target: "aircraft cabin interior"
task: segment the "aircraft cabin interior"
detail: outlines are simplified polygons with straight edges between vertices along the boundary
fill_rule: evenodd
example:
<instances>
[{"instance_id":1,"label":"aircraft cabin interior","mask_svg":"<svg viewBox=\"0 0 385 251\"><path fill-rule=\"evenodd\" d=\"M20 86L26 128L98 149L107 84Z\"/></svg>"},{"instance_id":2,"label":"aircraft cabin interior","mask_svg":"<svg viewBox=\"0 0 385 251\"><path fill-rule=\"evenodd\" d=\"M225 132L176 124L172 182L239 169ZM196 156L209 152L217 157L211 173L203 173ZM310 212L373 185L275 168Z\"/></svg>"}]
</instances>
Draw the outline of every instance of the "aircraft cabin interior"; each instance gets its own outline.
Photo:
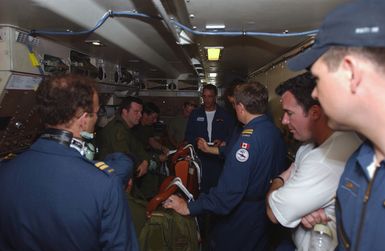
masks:
<instances>
[{"instance_id":1,"label":"aircraft cabin interior","mask_svg":"<svg viewBox=\"0 0 385 251\"><path fill-rule=\"evenodd\" d=\"M379 107L383 107L384 85L374 86L383 79L384 31L385 20L377 7L385 8L384 0L68 0L0 0L0 250L238 250L333 250L381 250L384 201L384 183L374 178L383 175L384 157L376 140L378 125L367 125L366 119L380 119ZM300 55L308 55L306 65L296 72L289 69L288 60ZM53 87L57 76L72 82L69 89ZM280 92L281 84L297 76L304 77ZM333 10L339 5L347 6L341 21ZM73 116L51 124L47 118L67 114ZM181 135L178 142L171 138L170 127ZM357 25L356 15L362 9L367 12ZM228 99L235 86L235 102ZM302 53L313 45L313 55ZM144 125L146 107L150 112ZM58 242L68 246L57 249ZM352 26L345 31L345 23ZM282 243L287 249L278 249ZM314 245L325 246L313 249Z\"/></svg>"},{"instance_id":2,"label":"aircraft cabin interior","mask_svg":"<svg viewBox=\"0 0 385 251\"><path fill-rule=\"evenodd\" d=\"M286 60L311 45L318 26L328 11L346 0L293 0L289 1L249 0L236 1L222 0L90 0L74 1L18 0L0 0L0 89L0 153L3 157L9 153L22 151L30 145L43 128L33 108L34 92L44 76L70 72L87 75L97 80L105 116L99 119L102 126L114 113L114 108L123 96L138 95L146 101L152 101L160 107L160 117L164 121L176 115L185 99L200 102L200 90L205 83L217 85L219 91L219 103L224 104L222 96L226 88L236 79L258 80L269 88L273 112L278 120L280 116L274 89L277 84L297 74L286 69ZM212 58L211 51L217 53L217 58Z\"/></svg>"}]
</instances>

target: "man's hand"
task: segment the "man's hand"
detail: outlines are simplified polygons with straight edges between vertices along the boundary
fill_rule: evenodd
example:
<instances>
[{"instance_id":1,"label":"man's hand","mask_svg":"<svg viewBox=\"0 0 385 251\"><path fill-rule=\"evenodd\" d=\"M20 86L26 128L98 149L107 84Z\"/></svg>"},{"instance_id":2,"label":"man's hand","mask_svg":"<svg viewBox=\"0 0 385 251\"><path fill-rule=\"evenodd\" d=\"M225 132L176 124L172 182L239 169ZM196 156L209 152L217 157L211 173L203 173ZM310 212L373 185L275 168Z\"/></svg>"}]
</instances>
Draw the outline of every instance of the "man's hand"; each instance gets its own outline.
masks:
<instances>
[{"instance_id":1,"label":"man's hand","mask_svg":"<svg viewBox=\"0 0 385 251\"><path fill-rule=\"evenodd\" d=\"M327 224L328 220L329 222L330 220L325 213L323 208L321 208L303 217L302 216L301 223L304 228L311 229L315 226L313 225L319 224L317 223Z\"/></svg>"},{"instance_id":2,"label":"man's hand","mask_svg":"<svg viewBox=\"0 0 385 251\"><path fill-rule=\"evenodd\" d=\"M163 162L167 161L168 157L167 154L161 154L157 157L159 157L159 161Z\"/></svg>"},{"instance_id":3,"label":"man's hand","mask_svg":"<svg viewBox=\"0 0 385 251\"><path fill-rule=\"evenodd\" d=\"M222 141L218 139L214 139L216 140L213 140L213 144L214 142L213 146L217 147L221 146L221 145L223 141Z\"/></svg>"},{"instance_id":4,"label":"man's hand","mask_svg":"<svg viewBox=\"0 0 385 251\"><path fill-rule=\"evenodd\" d=\"M200 138L200 136L197 140L197 145L198 149L200 149L202 151L207 153L208 151L209 153L209 147L205 139L204 138Z\"/></svg>"},{"instance_id":5,"label":"man's hand","mask_svg":"<svg viewBox=\"0 0 385 251\"><path fill-rule=\"evenodd\" d=\"M170 151L168 147L163 146L162 145L160 149L163 154L167 156L169 152Z\"/></svg>"},{"instance_id":6,"label":"man's hand","mask_svg":"<svg viewBox=\"0 0 385 251\"><path fill-rule=\"evenodd\" d=\"M129 180L126 186L125 191L126 192L130 193L132 189L133 183L132 179L129 179Z\"/></svg>"},{"instance_id":7,"label":"man's hand","mask_svg":"<svg viewBox=\"0 0 385 251\"><path fill-rule=\"evenodd\" d=\"M148 170L148 162L145 160L143 160L139 166L138 166L136 170L137 174L137 177L140 177L146 174Z\"/></svg>"},{"instance_id":8,"label":"man's hand","mask_svg":"<svg viewBox=\"0 0 385 251\"><path fill-rule=\"evenodd\" d=\"M217 155L219 155L219 148L215 146L209 146L205 139L201 138L197 138L197 148L206 153Z\"/></svg>"},{"instance_id":9,"label":"man's hand","mask_svg":"<svg viewBox=\"0 0 385 251\"><path fill-rule=\"evenodd\" d=\"M190 214L189 210L187 206L187 202L182 198L178 196L174 195L172 195L164 202L163 207L165 208L169 208L173 209L178 213L182 215L188 215Z\"/></svg>"}]
</instances>

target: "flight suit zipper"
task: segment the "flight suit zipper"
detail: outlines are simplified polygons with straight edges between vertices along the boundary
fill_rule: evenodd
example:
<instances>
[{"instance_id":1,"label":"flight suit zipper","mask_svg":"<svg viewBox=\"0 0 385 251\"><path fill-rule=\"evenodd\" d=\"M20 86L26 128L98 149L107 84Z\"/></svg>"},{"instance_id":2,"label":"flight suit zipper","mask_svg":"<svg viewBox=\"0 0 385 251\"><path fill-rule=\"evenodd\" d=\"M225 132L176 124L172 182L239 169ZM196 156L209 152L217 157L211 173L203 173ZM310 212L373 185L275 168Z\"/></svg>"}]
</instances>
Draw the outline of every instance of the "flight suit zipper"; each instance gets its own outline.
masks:
<instances>
[{"instance_id":1,"label":"flight suit zipper","mask_svg":"<svg viewBox=\"0 0 385 251\"><path fill-rule=\"evenodd\" d=\"M342 221L342 217L339 217L339 219L337 223L337 227L338 233L339 236L342 241L345 248L345 249L349 249L350 247L350 241L349 241L346 233L343 226ZM336 199L336 211L339 211L341 216L342 212L342 211L338 197Z\"/></svg>"},{"instance_id":2,"label":"flight suit zipper","mask_svg":"<svg viewBox=\"0 0 385 251\"><path fill-rule=\"evenodd\" d=\"M361 235L364 223L365 215L366 215L367 203L370 197L373 183L374 183L379 167L376 167L373 177L370 181L367 188L365 192L363 203L363 209L362 209L360 218L359 227L356 237L357 242L356 242L354 250L357 251L358 251L359 246L361 237Z\"/></svg>"}]
</instances>

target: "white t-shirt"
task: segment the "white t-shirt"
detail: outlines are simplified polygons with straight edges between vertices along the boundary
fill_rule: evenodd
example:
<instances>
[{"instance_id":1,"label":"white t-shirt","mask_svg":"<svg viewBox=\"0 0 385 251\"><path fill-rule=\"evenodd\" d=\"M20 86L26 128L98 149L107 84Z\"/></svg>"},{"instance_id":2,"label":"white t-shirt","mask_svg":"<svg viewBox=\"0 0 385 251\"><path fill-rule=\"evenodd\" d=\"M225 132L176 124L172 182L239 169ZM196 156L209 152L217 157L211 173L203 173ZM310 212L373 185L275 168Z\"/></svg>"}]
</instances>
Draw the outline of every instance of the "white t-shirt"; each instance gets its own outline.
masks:
<instances>
[{"instance_id":1,"label":"white t-shirt","mask_svg":"<svg viewBox=\"0 0 385 251\"><path fill-rule=\"evenodd\" d=\"M212 111L205 111L207 119L207 127L209 142L212 142L212 137L211 139L212 133L212 124L213 120L216 110Z\"/></svg>"},{"instance_id":2,"label":"white t-shirt","mask_svg":"<svg viewBox=\"0 0 385 251\"><path fill-rule=\"evenodd\" d=\"M376 157L377 156L373 155L373 161L367 166L367 170L370 178L372 179L374 175L374 173L376 169Z\"/></svg>"},{"instance_id":3,"label":"white t-shirt","mask_svg":"<svg viewBox=\"0 0 385 251\"><path fill-rule=\"evenodd\" d=\"M304 229L300 224L302 217L307 215L320 208L324 208L326 213L331 220L328 224L332 231L334 248L337 246L335 213L334 210L335 194L339 181L347 160L362 142L355 133L349 132L334 132L323 144L315 148L313 143L306 144L300 147L297 152L295 162L289 179L285 182L284 186L273 192L269 197L269 204L275 216L282 226L294 228L293 239L298 251L308 251L310 244L311 230Z\"/></svg>"}]
</instances>

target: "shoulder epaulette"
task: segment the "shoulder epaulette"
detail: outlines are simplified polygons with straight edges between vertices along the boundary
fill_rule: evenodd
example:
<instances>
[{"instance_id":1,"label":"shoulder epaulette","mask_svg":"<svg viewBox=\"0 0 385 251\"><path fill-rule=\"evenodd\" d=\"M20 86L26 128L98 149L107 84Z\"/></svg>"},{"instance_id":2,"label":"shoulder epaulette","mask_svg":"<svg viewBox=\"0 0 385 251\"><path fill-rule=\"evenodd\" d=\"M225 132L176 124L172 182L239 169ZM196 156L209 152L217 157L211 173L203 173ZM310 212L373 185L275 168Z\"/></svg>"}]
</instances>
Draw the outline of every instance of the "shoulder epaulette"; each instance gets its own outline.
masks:
<instances>
[{"instance_id":1,"label":"shoulder epaulette","mask_svg":"<svg viewBox=\"0 0 385 251\"><path fill-rule=\"evenodd\" d=\"M252 135L253 133L253 129L249 128L248 129L244 129L241 134L243 136Z\"/></svg>"},{"instance_id":2,"label":"shoulder epaulette","mask_svg":"<svg viewBox=\"0 0 385 251\"><path fill-rule=\"evenodd\" d=\"M104 162L103 161L99 161L99 162L94 163L94 166L98 168L100 170L109 175L112 175L110 174L114 173L114 169L112 168Z\"/></svg>"},{"instance_id":3,"label":"shoulder epaulette","mask_svg":"<svg viewBox=\"0 0 385 251\"><path fill-rule=\"evenodd\" d=\"M10 153L5 156L1 158L0 159L0 164L3 163L5 163L15 158L17 155L13 153Z\"/></svg>"},{"instance_id":4,"label":"shoulder epaulette","mask_svg":"<svg viewBox=\"0 0 385 251\"><path fill-rule=\"evenodd\" d=\"M10 160L14 159L17 155L14 153L9 153L1 159L6 160Z\"/></svg>"}]
</instances>

